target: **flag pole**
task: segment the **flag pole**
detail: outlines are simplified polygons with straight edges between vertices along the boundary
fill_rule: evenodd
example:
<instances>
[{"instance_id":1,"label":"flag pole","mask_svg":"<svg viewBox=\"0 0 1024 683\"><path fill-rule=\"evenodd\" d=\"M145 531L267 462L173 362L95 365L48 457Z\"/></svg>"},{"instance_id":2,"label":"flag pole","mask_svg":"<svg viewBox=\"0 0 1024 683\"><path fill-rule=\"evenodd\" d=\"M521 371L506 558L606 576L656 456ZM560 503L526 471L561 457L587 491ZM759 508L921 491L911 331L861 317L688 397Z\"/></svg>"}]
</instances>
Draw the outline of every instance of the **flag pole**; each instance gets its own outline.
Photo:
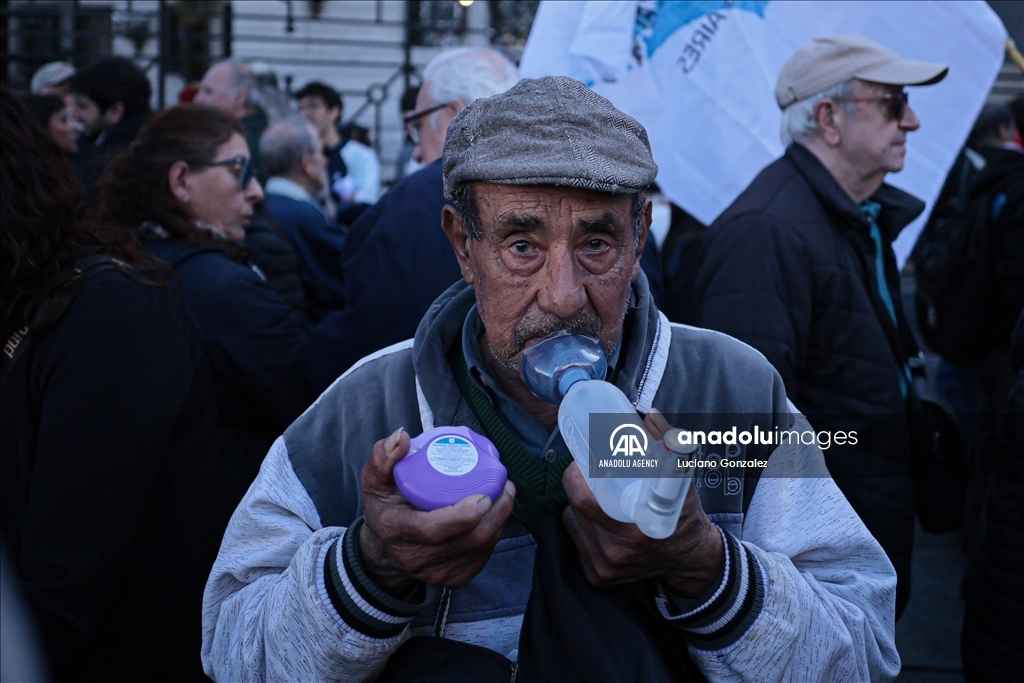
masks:
<instances>
[{"instance_id":1,"label":"flag pole","mask_svg":"<svg viewBox=\"0 0 1024 683\"><path fill-rule=\"evenodd\" d=\"M1007 53L1013 62L1024 72L1024 56L1016 46L1012 38L1008 36L1006 39L1005 47Z\"/></svg>"}]
</instances>

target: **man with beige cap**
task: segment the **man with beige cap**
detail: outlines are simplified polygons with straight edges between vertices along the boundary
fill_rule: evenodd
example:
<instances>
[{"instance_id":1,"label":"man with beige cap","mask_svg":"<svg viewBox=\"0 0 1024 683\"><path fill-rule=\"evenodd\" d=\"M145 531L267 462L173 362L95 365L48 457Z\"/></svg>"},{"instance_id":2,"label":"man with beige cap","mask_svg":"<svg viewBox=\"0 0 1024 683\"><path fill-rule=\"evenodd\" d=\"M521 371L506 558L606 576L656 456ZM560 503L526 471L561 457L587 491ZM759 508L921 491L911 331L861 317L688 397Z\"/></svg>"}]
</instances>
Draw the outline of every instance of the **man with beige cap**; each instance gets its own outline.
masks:
<instances>
[{"instance_id":1,"label":"man with beige cap","mask_svg":"<svg viewBox=\"0 0 1024 683\"><path fill-rule=\"evenodd\" d=\"M901 230L924 210L924 202L884 183L886 174L903 170L907 136L921 125L903 86L936 84L946 76L947 66L903 59L895 52L863 36L837 35L814 39L799 49L783 66L775 92L782 115L782 140L788 147L783 157L766 167L709 229L706 251L695 284L700 326L725 332L754 346L772 362L783 378L789 398L817 429L856 430L858 442L825 450L826 463L839 486L895 566L898 579L896 612L899 616L908 599L914 516L914 492L910 477L910 440L906 404L914 400L910 370L919 353L901 306L899 275L891 244Z\"/></svg>"}]
</instances>

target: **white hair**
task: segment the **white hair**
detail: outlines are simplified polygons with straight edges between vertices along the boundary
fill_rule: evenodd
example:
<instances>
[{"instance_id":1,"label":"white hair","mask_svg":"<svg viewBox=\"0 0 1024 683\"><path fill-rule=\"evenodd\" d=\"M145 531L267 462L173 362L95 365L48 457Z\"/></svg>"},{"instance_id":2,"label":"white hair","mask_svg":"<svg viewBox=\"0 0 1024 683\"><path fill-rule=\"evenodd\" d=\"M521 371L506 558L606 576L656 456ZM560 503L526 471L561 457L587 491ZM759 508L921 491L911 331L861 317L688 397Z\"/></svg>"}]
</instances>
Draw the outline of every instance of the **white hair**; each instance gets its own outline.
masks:
<instances>
[{"instance_id":1,"label":"white hair","mask_svg":"<svg viewBox=\"0 0 1024 683\"><path fill-rule=\"evenodd\" d=\"M246 91L246 106L251 109L261 107L262 103L258 80L254 71L249 64L235 59L222 60L217 65L223 64L228 66L228 88L231 96L240 91Z\"/></svg>"},{"instance_id":2,"label":"white hair","mask_svg":"<svg viewBox=\"0 0 1024 683\"><path fill-rule=\"evenodd\" d=\"M813 138L817 133L817 124L814 118L814 110L818 102L824 99L839 99L851 97L853 93L853 79L828 88L796 102L785 108L782 112L780 135L783 145L787 147L794 142L804 143ZM849 112L852 108L849 103L841 103L842 108Z\"/></svg>"},{"instance_id":3,"label":"white hair","mask_svg":"<svg viewBox=\"0 0 1024 683\"><path fill-rule=\"evenodd\" d=\"M424 87L428 96L437 104L458 100L467 105L480 98L489 97L509 90L520 79L516 66L497 50L479 47L462 47L443 52L430 61L424 70Z\"/></svg>"},{"instance_id":4,"label":"white hair","mask_svg":"<svg viewBox=\"0 0 1024 683\"><path fill-rule=\"evenodd\" d=\"M287 177L301 170L301 163L304 155L314 153L320 144L317 134L311 123L297 115L292 115L267 128L260 138L259 147L263 167L268 177L279 176Z\"/></svg>"}]
</instances>

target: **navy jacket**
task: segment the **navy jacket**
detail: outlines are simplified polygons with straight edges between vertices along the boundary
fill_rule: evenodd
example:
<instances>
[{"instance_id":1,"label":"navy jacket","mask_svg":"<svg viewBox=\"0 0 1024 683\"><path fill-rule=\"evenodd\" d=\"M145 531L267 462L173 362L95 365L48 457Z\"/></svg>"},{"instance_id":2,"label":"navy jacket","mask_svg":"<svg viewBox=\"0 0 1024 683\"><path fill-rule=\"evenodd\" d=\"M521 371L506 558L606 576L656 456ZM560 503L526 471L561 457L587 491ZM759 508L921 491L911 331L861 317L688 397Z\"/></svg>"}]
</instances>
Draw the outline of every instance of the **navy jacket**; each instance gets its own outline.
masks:
<instances>
[{"instance_id":1,"label":"navy jacket","mask_svg":"<svg viewBox=\"0 0 1024 683\"><path fill-rule=\"evenodd\" d=\"M267 194L264 203L264 208L277 222L291 243L298 257L299 273L305 295L308 316L316 323L329 312L344 307L345 294L342 267L342 252L345 242L345 234L340 226L326 216L312 203L277 194Z\"/></svg>"},{"instance_id":2,"label":"navy jacket","mask_svg":"<svg viewBox=\"0 0 1024 683\"><path fill-rule=\"evenodd\" d=\"M362 357L400 341L413 337L420 321L435 299L462 276L451 244L441 228L441 213L444 206L442 162L438 160L404 179L394 186L350 227L342 254L345 283L345 309L327 315L312 333L308 358L311 388L318 393ZM652 238L645 248L642 263L656 303L660 306L662 293L660 261Z\"/></svg>"},{"instance_id":3,"label":"navy jacket","mask_svg":"<svg viewBox=\"0 0 1024 683\"><path fill-rule=\"evenodd\" d=\"M273 441L312 402L302 371L307 339L304 330L290 318L290 309L253 269L232 260L225 250L215 245L195 245L178 238L145 240L147 251L172 266L181 290L175 293L185 315L197 333L213 371L215 391L222 424L226 464L230 480L226 485L230 490L244 492L258 471L261 462Z\"/></svg>"},{"instance_id":4,"label":"navy jacket","mask_svg":"<svg viewBox=\"0 0 1024 683\"><path fill-rule=\"evenodd\" d=\"M308 358L311 388L318 393L362 357L396 342L412 337L421 318L437 296L462 276L451 245L439 223L444 204L441 161L437 161L394 186L350 227L342 255L345 309L327 314L312 333Z\"/></svg>"}]
</instances>

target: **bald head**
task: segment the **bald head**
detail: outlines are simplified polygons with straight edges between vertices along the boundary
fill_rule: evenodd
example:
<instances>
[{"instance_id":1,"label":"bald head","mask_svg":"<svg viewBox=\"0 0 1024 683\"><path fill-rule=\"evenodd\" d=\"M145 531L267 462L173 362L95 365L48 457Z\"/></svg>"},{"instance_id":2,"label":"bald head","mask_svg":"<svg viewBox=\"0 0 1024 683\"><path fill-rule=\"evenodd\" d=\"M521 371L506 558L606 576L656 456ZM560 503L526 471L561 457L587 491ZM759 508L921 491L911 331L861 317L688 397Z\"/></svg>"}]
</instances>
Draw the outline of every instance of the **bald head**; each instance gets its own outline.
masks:
<instances>
[{"instance_id":1,"label":"bald head","mask_svg":"<svg viewBox=\"0 0 1024 683\"><path fill-rule=\"evenodd\" d=\"M194 101L200 104L204 104L218 108L240 119L249 114L257 104L258 92L256 77L250 66L242 62L234 60L227 60L214 65L205 74Z\"/></svg>"}]
</instances>

